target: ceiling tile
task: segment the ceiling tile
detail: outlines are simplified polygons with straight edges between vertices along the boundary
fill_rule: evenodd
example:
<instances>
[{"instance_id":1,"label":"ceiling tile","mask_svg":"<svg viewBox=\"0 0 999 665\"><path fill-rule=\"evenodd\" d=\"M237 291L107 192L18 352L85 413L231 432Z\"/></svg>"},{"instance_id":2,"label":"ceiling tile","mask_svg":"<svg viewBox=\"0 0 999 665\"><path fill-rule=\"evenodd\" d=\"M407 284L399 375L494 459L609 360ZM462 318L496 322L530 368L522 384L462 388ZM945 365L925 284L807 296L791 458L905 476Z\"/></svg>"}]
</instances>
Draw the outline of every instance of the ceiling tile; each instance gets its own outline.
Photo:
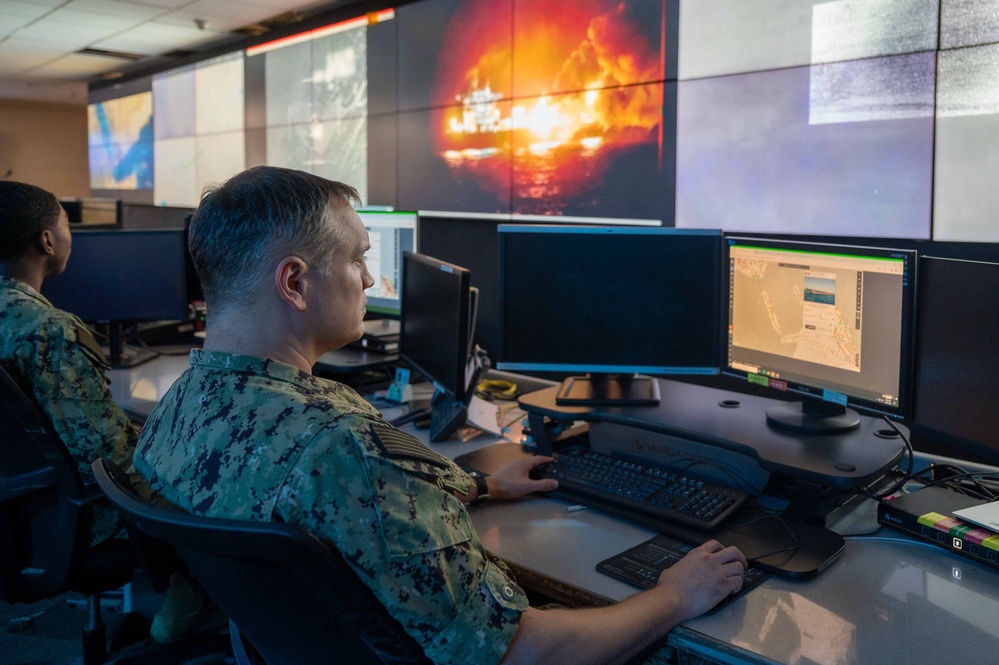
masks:
<instances>
[{"instance_id":1,"label":"ceiling tile","mask_svg":"<svg viewBox=\"0 0 999 665\"><path fill-rule=\"evenodd\" d=\"M143 20L150 20L162 15L173 8L158 7L143 3L114 0L72 0L61 9L91 13L98 15L106 15Z\"/></svg>"},{"instance_id":2,"label":"ceiling tile","mask_svg":"<svg viewBox=\"0 0 999 665\"><path fill-rule=\"evenodd\" d=\"M42 79L62 79L75 77L84 80L96 75L113 70L121 64L121 59L73 53L64 56L32 71L32 76Z\"/></svg>"},{"instance_id":3,"label":"ceiling tile","mask_svg":"<svg viewBox=\"0 0 999 665\"><path fill-rule=\"evenodd\" d=\"M155 55L178 49L192 48L203 45L217 39L223 34L210 29L199 30L193 24L189 27L157 21L145 23L122 33L95 43L94 48L138 53L146 55Z\"/></svg>"},{"instance_id":4,"label":"ceiling tile","mask_svg":"<svg viewBox=\"0 0 999 665\"><path fill-rule=\"evenodd\" d=\"M141 4L162 8L171 9L176 9L189 4L194 0L141 0Z\"/></svg>"},{"instance_id":5,"label":"ceiling tile","mask_svg":"<svg viewBox=\"0 0 999 665\"><path fill-rule=\"evenodd\" d=\"M48 13L51 9L43 6L27 4L23 2L0 2L0 40Z\"/></svg>"},{"instance_id":6,"label":"ceiling tile","mask_svg":"<svg viewBox=\"0 0 999 665\"><path fill-rule=\"evenodd\" d=\"M98 13L69 8L61 8L54 11L38 23L41 29L52 22L67 23L79 26L83 26L104 31L103 37L137 25L147 20L134 17L124 16L116 16L102 13Z\"/></svg>"},{"instance_id":7,"label":"ceiling tile","mask_svg":"<svg viewBox=\"0 0 999 665\"><path fill-rule=\"evenodd\" d=\"M181 25L194 25L196 19L207 21L207 28L219 31L233 31L251 24L271 18L275 15L272 9L219 0L201 0L165 16L158 20Z\"/></svg>"},{"instance_id":8,"label":"ceiling tile","mask_svg":"<svg viewBox=\"0 0 999 665\"><path fill-rule=\"evenodd\" d=\"M68 0L16 0L20 3L34 5L51 9L65 4ZM8 4L8 0L4 0L3 4Z\"/></svg>"},{"instance_id":9,"label":"ceiling tile","mask_svg":"<svg viewBox=\"0 0 999 665\"><path fill-rule=\"evenodd\" d=\"M13 39L9 39L0 43L0 75L7 74L17 74L42 65L59 57L66 52L63 48L55 46L48 46L41 44Z\"/></svg>"},{"instance_id":10,"label":"ceiling tile","mask_svg":"<svg viewBox=\"0 0 999 665\"><path fill-rule=\"evenodd\" d=\"M302 11L320 6L341 5L345 5L350 3L336 2L331 2L328 0L306 0L302 1L288 0L248 0L246 4L250 4L268 8L275 10L272 15L277 15L283 13L293 11Z\"/></svg>"},{"instance_id":11,"label":"ceiling tile","mask_svg":"<svg viewBox=\"0 0 999 665\"><path fill-rule=\"evenodd\" d=\"M92 25L82 25L75 23L47 19L42 21L38 21L15 32L13 36L21 40L36 42L47 45L63 47L64 52L71 52L90 45L94 41L106 38L118 30Z\"/></svg>"}]
</instances>

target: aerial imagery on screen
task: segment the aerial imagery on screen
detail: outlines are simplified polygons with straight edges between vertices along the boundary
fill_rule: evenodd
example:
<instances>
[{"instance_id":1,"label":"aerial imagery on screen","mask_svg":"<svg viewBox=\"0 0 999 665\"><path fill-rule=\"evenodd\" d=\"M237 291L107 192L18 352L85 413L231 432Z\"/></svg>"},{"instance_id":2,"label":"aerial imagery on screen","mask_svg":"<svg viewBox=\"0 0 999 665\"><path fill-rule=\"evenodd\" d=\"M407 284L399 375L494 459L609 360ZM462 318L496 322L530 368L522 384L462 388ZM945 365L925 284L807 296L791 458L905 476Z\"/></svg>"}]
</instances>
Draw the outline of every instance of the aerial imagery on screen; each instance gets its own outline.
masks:
<instances>
[{"instance_id":1,"label":"aerial imagery on screen","mask_svg":"<svg viewBox=\"0 0 999 665\"><path fill-rule=\"evenodd\" d=\"M152 93L146 92L88 105L88 137L91 189L150 189L153 185L153 114Z\"/></svg>"}]
</instances>

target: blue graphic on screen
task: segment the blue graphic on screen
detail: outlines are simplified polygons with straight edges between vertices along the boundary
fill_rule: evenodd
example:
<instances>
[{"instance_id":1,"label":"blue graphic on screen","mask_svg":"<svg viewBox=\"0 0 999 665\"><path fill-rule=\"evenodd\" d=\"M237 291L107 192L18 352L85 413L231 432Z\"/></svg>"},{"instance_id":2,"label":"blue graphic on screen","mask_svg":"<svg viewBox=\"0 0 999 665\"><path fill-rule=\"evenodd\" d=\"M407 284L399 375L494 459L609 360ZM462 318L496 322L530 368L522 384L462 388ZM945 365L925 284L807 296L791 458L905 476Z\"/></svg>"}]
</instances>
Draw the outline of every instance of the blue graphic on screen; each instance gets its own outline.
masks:
<instances>
[{"instance_id":1,"label":"blue graphic on screen","mask_svg":"<svg viewBox=\"0 0 999 665\"><path fill-rule=\"evenodd\" d=\"M153 185L153 125L152 94L147 92L89 105L88 110L88 137L90 161L91 187L95 189L151 189Z\"/></svg>"},{"instance_id":2,"label":"blue graphic on screen","mask_svg":"<svg viewBox=\"0 0 999 665\"><path fill-rule=\"evenodd\" d=\"M825 278L813 276L805 276L804 281L804 301L830 305L835 305L835 279Z\"/></svg>"}]
</instances>

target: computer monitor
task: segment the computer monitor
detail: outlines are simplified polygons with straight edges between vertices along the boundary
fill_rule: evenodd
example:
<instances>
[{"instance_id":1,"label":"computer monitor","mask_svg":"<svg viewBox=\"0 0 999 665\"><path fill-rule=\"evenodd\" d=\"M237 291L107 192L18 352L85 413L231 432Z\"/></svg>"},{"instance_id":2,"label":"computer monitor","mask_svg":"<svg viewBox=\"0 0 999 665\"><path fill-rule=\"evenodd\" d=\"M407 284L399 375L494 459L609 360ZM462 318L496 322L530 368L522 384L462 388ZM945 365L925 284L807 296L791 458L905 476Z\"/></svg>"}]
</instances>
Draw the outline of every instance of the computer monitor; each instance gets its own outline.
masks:
<instances>
[{"instance_id":1,"label":"computer monitor","mask_svg":"<svg viewBox=\"0 0 999 665\"><path fill-rule=\"evenodd\" d=\"M996 426L995 412L983 406L983 400L994 394L999 368L999 308L992 305L999 290L999 264L994 263L931 257L920 257L916 353L917 363L914 414L910 425L915 436L943 444L944 450L952 456L999 466L999 430Z\"/></svg>"},{"instance_id":2,"label":"computer monitor","mask_svg":"<svg viewBox=\"0 0 999 665\"><path fill-rule=\"evenodd\" d=\"M84 225L90 227L121 228L123 219L123 202L119 199L90 198L76 199L65 198L60 200L61 205L67 213L68 219L71 225Z\"/></svg>"},{"instance_id":3,"label":"computer monitor","mask_svg":"<svg viewBox=\"0 0 999 665\"><path fill-rule=\"evenodd\" d=\"M479 368L479 359L471 345L477 302L475 295L477 291L470 286L470 272L466 269L422 254L403 252L402 311L400 326L400 355L406 363L435 386L430 437L434 442L444 440L465 422L466 407L474 389Z\"/></svg>"},{"instance_id":4,"label":"computer monitor","mask_svg":"<svg viewBox=\"0 0 999 665\"><path fill-rule=\"evenodd\" d=\"M557 224L599 226L617 225L661 227L661 220L500 214L492 213L463 213L443 211L420 211L418 215L417 236L417 249L421 253L465 267L471 271L471 284L480 291L480 303L474 341L495 363L498 359L500 324L498 229L500 224Z\"/></svg>"},{"instance_id":5,"label":"computer monitor","mask_svg":"<svg viewBox=\"0 0 999 665\"><path fill-rule=\"evenodd\" d=\"M658 382L643 374L718 374L720 366L719 313L720 288L721 232L657 227L607 227L503 225L499 227L501 327L498 368L516 371L544 371L589 373L564 379L556 398L558 404L658 404Z\"/></svg>"},{"instance_id":6,"label":"computer monitor","mask_svg":"<svg viewBox=\"0 0 999 665\"><path fill-rule=\"evenodd\" d=\"M72 250L66 269L62 274L45 278L41 292L54 306L72 313L89 322L106 322L111 324L111 360L113 366L130 366L152 358L155 354L125 353L121 336L121 323L148 320L182 320L188 317L188 288L186 276L187 249L183 229L166 230L75 230L72 235Z\"/></svg>"},{"instance_id":7,"label":"computer monitor","mask_svg":"<svg viewBox=\"0 0 999 665\"><path fill-rule=\"evenodd\" d=\"M357 211L368 233L371 247L365 257L369 271L375 280L375 284L366 291L368 311L391 318L399 318L401 311L402 258L405 251L413 252L416 248L416 229L417 217L415 212Z\"/></svg>"},{"instance_id":8,"label":"computer monitor","mask_svg":"<svg viewBox=\"0 0 999 665\"><path fill-rule=\"evenodd\" d=\"M766 419L772 427L798 433L830 434L858 428L860 417L854 407L869 413L904 417L910 408L916 257L914 250L812 243L772 239L726 236L728 285L726 373L747 378L750 382L799 394L802 401L784 403L768 410Z\"/></svg>"}]
</instances>

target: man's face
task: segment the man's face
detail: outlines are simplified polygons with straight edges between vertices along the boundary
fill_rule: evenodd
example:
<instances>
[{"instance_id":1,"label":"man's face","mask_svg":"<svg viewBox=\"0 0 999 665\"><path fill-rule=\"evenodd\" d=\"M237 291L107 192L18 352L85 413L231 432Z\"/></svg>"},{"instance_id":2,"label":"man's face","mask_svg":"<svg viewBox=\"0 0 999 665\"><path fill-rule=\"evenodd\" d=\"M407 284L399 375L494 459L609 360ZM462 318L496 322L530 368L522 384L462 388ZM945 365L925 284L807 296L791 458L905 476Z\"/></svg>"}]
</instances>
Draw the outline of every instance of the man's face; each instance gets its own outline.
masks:
<instances>
[{"instance_id":1,"label":"man's face","mask_svg":"<svg viewBox=\"0 0 999 665\"><path fill-rule=\"evenodd\" d=\"M65 269L71 252L72 242L72 237L66 212L60 208L60 213L55 225L48 229L51 234L54 253L51 257L49 274L54 275L61 274Z\"/></svg>"},{"instance_id":2,"label":"man's face","mask_svg":"<svg viewBox=\"0 0 999 665\"><path fill-rule=\"evenodd\" d=\"M324 349L330 350L341 347L363 336L363 319L366 309L366 297L364 291L375 283L368 270L363 257L370 247L367 231L356 212L346 204L335 208L327 222L341 225L341 241L332 258L332 265L329 275L324 277L314 272L308 299L310 308L314 307L317 313L314 321L316 334Z\"/></svg>"}]
</instances>

